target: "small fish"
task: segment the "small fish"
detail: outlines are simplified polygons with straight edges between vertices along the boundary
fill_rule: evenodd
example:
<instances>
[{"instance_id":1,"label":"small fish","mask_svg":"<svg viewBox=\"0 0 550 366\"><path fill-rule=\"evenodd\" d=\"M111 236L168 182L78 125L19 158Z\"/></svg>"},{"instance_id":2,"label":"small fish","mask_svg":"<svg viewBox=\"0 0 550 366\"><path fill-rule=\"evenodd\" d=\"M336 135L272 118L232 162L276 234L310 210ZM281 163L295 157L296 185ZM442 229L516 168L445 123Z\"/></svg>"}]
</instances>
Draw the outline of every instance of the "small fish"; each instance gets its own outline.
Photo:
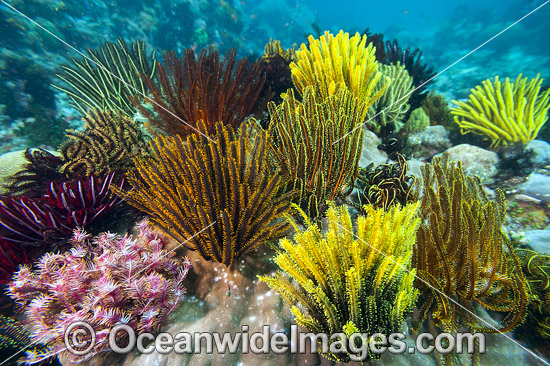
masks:
<instances>
[{"instance_id":1,"label":"small fish","mask_svg":"<svg viewBox=\"0 0 550 366\"><path fill-rule=\"evenodd\" d=\"M231 295L231 290L230 286L226 283L227 288L226 295L228 297L232 296Z\"/></svg>"}]
</instances>

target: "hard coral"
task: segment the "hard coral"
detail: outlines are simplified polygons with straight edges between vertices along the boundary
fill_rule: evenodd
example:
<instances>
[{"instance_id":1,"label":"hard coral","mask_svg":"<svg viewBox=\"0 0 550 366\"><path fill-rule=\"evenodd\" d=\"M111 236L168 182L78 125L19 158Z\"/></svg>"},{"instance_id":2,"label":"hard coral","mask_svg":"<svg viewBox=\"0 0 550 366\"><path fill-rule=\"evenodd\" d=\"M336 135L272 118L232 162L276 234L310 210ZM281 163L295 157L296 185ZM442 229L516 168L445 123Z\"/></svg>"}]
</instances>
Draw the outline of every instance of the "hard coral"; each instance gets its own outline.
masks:
<instances>
[{"instance_id":1,"label":"hard coral","mask_svg":"<svg viewBox=\"0 0 550 366\"><path fill-rule=\"evenodd\" d=\"M292 311L296 318L296 322L316 334L325 333L333 342L335 333L344 333L348 340L355 338L357 348L346 347L339 353L325 352L323 356L341 362L378 360L380 354L369 351L359 355L357 349L373 339L362 339L352 335L358 333L372 335L377 332L387 334L398 331L406 315L410 313L418 296L418 291L413 286L416 271L410 269L416 229L419 221L416 216L418 205L408 205L403 208L396 206L387 211L366 206L366 216L359 216L355 235L349 214L345 206L337 208L333 206L328 210L328 231L322 235L318 226L309 224L305 231L296 226L296 234L292 240L284 239L280 241L281 251L274 260L284 272L278 272L272 277L259 277L269 286L280 293L286 303L292 306Z\"/></svg>"},{"instance_id":2,"label":"hard coral","mask_svg":"<svg viewBox=\"0 0 550 366\"><path fill-rule=\"evenodd\" d=\"M285 234L288 226L279 218L289 211L291 194L280 194L279 189L281 177L268 174L265 158L268 137L265 131L254 133L254 122L246 122L235 132L230 127L218 122L213 140L198 134L189 135L185 141L179 136L156 139L154 146L154 159L146 161L136 158L136 171L129 172L128 176L132 189L128 191L114 190L132 205L149 215L153 223L191 250L198 251L204 259L217 261L229 266L238 258L265 241L276 239ZM207 132L207 126L201 122L198 127L203 134Z\"/></svg>"},{"instance_id":3,"label":"hard coral","mask_svg":"<svg viewBox=\"0 0 550 366\"><path fill-rule=\"evenodd\" d=\"M542 80L538 76L528 82L528 78L522 78L522 74L519 74L515 81L511 82L507 77L503 84L497 75L493 82L489 79L484 81L474 89L472 89L468 102L452 101L458 106L450 109L455 121L461 129L461 133L472 133L482 135L491 141L493 147L509 143L526 143L536 138L539 131L548 119L548 110L550 110L550 89L540 94Z\"/></svg>"},{"instance_id":4,"label":"hard coral","mask_svg":"<svg viewBox=\"0 0 550 366\"><path fill-rule=\"evenodd\" d=\"M158 68L160 88L151 78L145 78L153 93L155 114L143 105L138 105L141 111L154 127L168 134L185 136L198 133L199 124L203 123L206 127L207 134L215 133L217 121L234 128L239 126L248 116L260 113L264 110L267 99L263 104L259 98L264 86L266 78L265 72L258 63L250 64L246 58L236 62L235 55L235 50L228 51L222 63L217 51L204 51L196 58L193 50L187 49L184 56L181 60L176 57L173 51L165 53L165 65Z\"/></svg>"},{"instance_id":5,"label":"hard coral","mask_svg":"<svg viewBox=\"0 0 550 366\"><path fill-rule=\"evenodd\" d=\"M81 230L74 231L71 241L73 248L69 251L58 254L45 254L36 265L36 272L25 266L18 271L10 285L8 293L23 309L34 328L33 339L45 342L51 349L38 354L29 353L25 361L30 364L37 363L54 356L67 357L71 363L81 362L109 350L108 334L111 328L118 324L127 324L138 333L159 331L168 316L177 306L185 291L182 282L191 266L187 258L180 262L171 258L173 253L166 251L166 237L150 229L146 224L141 223L137 237L125 236L121 238L113 234L104 233L92 238ZM96 336L95 346L85 355L76 355L68 351L64 343L66 327L78 321L87 322L93 329ZM118 332L116 341L119 346L128 341L126 332ZM87 334L80 341L89 342L91 334Z\"/></svg>"}]
</instances>

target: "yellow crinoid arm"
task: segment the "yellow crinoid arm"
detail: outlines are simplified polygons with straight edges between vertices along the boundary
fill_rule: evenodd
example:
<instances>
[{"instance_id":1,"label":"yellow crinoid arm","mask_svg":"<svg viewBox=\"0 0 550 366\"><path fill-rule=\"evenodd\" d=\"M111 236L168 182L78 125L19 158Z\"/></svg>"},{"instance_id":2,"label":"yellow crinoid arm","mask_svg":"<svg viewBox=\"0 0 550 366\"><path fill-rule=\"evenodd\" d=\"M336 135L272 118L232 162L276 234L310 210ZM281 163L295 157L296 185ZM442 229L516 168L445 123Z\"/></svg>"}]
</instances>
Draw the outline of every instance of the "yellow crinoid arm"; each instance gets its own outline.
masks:
<instances>
[{"instance_id":1,"label":"yellow crinoid arm","mask_svg":"<svg viewBox=\"0 0 550 366\"><path fill-rule=\"evenodd\" d=\"M335 36L327 31L318 40L309 35L309 47L303 44L296 53L295 61L290 64L293 81L300 94L304 93L307 87L314 87L316 94L322 97L334 95L339 89L346 88L369 107L371 103L383 94L385 87L377 89L376 93L372 92L378 83L388 84L386 78L382 78L382 74L378 69L378 63L375 57L375 47L371 44L366 45L366 35L361 36L357 32L353 37L341 31Z\"/></svg>"},{"instance_id":2,"label":"yellow crinoid arm","mask_svg":"<svg viewBox=\"0 0 550 366\"><path fill-rule=\"evenodd\" d=\"M537 75L534 79L522 78L522 73L512 82L508 77L502 83L497 75L493 82L489 79L484 81L474 89L471 90L471 94L467 102L452 101L458 106L450 109L463 134L472 133L483 135L492 141L492 146L495 147L501 144L514 143L525 143L534 139L548 118L547 112L550 107L550 89L541 93L541 85L543 80Z\"/></svg>"}]
</instances>

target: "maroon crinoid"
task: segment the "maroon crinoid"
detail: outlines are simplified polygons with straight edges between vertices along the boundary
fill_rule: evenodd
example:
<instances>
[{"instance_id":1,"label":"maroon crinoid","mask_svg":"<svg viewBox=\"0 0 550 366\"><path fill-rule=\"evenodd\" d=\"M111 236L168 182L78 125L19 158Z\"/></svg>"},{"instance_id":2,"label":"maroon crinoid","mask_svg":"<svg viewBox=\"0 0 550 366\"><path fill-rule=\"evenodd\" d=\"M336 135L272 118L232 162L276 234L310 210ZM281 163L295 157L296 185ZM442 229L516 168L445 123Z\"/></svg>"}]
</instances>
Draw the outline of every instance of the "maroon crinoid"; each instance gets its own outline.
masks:
<instances>
[{"instance_id":1,"label":"maroon crinoid","mask_svg":"<svg viewBox=\"0 0 550 366\"><path fill-rule=\"evenodd\" d=\"M113 181L115 173L110 173L102 179L92 176L87 179L78 179L59 183L51 182L46 193L37 198L22 196L0 196L0 238L8 242L21 244L54 243L68 238L75 228L84 226L99 217L122 201L110 192L109 187ZM120 188L124 183L124 178L115 184Z\"/></svg>"}]
</instances>

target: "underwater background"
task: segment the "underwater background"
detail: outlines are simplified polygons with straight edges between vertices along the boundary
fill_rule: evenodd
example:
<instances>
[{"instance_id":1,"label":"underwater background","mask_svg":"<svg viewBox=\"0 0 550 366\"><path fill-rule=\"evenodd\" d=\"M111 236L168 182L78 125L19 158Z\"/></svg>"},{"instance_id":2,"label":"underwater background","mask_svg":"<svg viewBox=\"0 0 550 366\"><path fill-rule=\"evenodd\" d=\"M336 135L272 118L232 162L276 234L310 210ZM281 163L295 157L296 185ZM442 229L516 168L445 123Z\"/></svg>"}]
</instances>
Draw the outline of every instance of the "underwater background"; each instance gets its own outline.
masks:
<instances>
[{"instance_id":1,"label":"underwater background","mask_svg":"<svg viewBox=\"0 0 550 366\"><path fill-rule=\"evenodd\" d=\"M220 332L260 332L268 324L271 332L289 334L293 324L303 332L337 334L403 332L410 347L419 333L479 332L485 335L487 353L367 354L363 362L381 365L550 365L550 94L550 3L546 1L325 1L223 0L95 1L13 0L0 3L0 365L30 364L151 365L313 365L358 364L355 351L314 353L139 353L117 354L108 348L108 331L117 324L129 324L137 333ZM65 337L69 325L85 321L97 335L90 351L80 355L68 351ZM127 345L127 336L116 340Z\"/></svg>"}]
</instances>

